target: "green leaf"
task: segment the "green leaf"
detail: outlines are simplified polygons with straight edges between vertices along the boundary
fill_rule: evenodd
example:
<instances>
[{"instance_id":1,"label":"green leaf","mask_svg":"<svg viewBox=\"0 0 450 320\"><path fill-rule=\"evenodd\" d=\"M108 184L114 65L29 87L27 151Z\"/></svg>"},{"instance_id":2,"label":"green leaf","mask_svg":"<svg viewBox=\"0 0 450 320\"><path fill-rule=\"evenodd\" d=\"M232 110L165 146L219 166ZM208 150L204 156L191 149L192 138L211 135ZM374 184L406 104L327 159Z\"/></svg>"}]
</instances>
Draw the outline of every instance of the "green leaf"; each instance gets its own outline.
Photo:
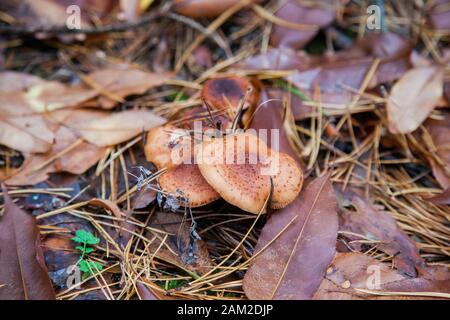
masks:
<instances>
[{"instance_id":1,"label":"green leaf","mask_svg":"<svg viewBox=\"0 0 450 320\"><path fill-rule=\"evenodd\" d=\"M87 273L88 273L92 272L90 270L88 261L85 260L81 260L79 264L80 271Z\"/></svg>"},{"instance_id":2,"label":"green leaf","mask_svg":"<svg viewBox=\"0 0 450 320\"><path fill-rule=\"evenodd\" d=\"M79 242L80 241L77 241L79 239L81 239L83 243L85 242L90 245L97 245L100 241L100 239L94 236L91 232L81 229L75 232L76 235L77 236L72 239L77 242ZM75 240L74 239L77 239L77 240Z\"/></svg>"},{"instance_id":3,"label":"green leaf","mask_svg":"<svg viewBox=\"0 0 450 320\"><path fill-rule=\"evenodd\" d=\"M103 270L103 266L99 263L95 261L89 261L89 263L91 267L94 272L98 270L99 271Z\"/></svg>"},{"instance_id":4,"label":"green leaf","mask_svg":"<svg viewBox=\"0 0 450 320\"><path fill-rule=\"evenodd\" d=\"M71 240L78 243L84 243L84 240L78 237L73 237Z\"/></svg>"},{"instance_id":5,"label":"green leaf","mask_svg":"<svg viewBox=\"0 0 450 320\"><path fill-rule=\"evenodd\" d=\"M79 264L80 271L84 272L85 273L89 273L89 275L91 275L93 271L94 275L97 271L99 271L103 270L103 265L95 261L93 261L81 260Z\"/></svg>"},{"instance_id":6,"label":"green leaf","mask_svg":"<svg viewBox=\"0 0 450 320\"><path fill-rule=\"evenodd\" d=\"M92 253L94 250L94 248L89 247L77 246L76 249L83 253L83 252L89 254L87 253Z\"/></svg>"}]
</instances>

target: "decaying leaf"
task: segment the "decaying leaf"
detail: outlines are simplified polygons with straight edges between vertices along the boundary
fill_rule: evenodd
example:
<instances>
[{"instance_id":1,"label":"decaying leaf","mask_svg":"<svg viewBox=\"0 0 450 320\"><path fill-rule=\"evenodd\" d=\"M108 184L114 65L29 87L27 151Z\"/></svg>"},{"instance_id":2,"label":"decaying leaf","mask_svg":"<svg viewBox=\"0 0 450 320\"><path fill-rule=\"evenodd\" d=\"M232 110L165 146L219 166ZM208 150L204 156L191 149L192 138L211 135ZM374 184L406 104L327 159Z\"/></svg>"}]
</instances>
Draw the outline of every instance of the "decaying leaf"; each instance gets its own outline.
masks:
<instances>
[{"instance_id":1,"label":"decaying leaf","mask_svg":"<svg viewBox=\"0 0 450 320\"><path fill-rule=\"evenodd\" d=\"M444 113L444 118L441 120L428 119L425 123L425 127L432 139L431 146L426 143L429 154L426 155L430 163L434 175L436 179L443 188L446 189L450 187L450 150L449 146L450 142L450 113ZM424 136L424 140L427 141L426 136Z\"/></svg>"},{"instance_id":2,"label":"decaying leaf","mask_svg":"<svg viewBox=\"0 0 450 320\"><path fill-rule=\"evenodd\" d=\"M91 121L74 123L72 126L85 140L97 146L101 147L114 145L128 140L153 127L162 125L165 121L165 119L150 111L142 110L130 110L121 112L113 113L107 117L100 119L95 119Z\"/></svg>"},{"instance_id":3,"label":"decaying leaf","mask_svg":"<svg viewBox=\"0 0 450 320\"><path fill-rule=\"evenodd\" d=\"M431 202L437 204L446 205L450 205L450 187L449 187L440 194L439 194L428 199Z\"/></svg>"},{"instance_id":4,"label":"decaying leaf","mask_svg":"<svg viewBox=\"0 0 450 320\"><path fill-rule=\"evenodd\" d=\"M194 238L192 234L191 226L191 222L185 220L182 215L169 212L155 212L150 222L152 227L168 233L167 237L163 234L159 233L149 234L148 237L152 238L157 235L149 248L152 254L176 265L180 265L189 270L202 274L208 272L212 266L212 262L209 256L208 250L205 243L201 240Z\"/></svg>"},{"instance_id":5,"label":"decaying leaf","mask_svg":"<svg viewBox=\"0 0 450 320\"><path fill-rule=\"evenodd\" d=\"M2 217L0 217L0 282L6 286L0 287L0 299L15 300L30 300L55 299L55 295L44 261L40 244L40 234L35 222L35 218L26 213L13 203L9 196L5 187L3 187L3 195L5 211Z\"/></svg>"},{"instance_id":6,"label":"decaying leaf","mask_svg":"<svg viewBox=\"0 0 450 320\"><path fill-rule=\"evenodd\" d=\"M327 267L334 257L338 225L335 196L327 174L310 183L307 187L294 202L272 215L262 230L255 252L256 257L250 266L244 278L244 290L249 299L307 299L311 298L319 286L325 273Z\"/></svg>"},{"instance_id":7,"label":"decaying leaf","mask_svg":"<svg viewBox=\"0 0 450 320\"><path fill-rule=\"evenodd\" d=\"M363 299L402 299L435 298L440 294L450 292L449 280L431 280L423 278L409 278L397 272L388 265L366 255L359 253L338 253L329 267L326 275L318 290L315 294L313 298L323 300L331 299L346 300L350 299L354 300Z\"/></svg>"},{"instance_id":8,"label":"decaying leaf","mask_svg":"<svg viewBox=\"0 0 450 320\"><path fill-rule=\"evenodd\" d=\"M219 15L223 12L239 2L241 0L175 0L174 3L174 10L180 14L194 18L210 18L215 17ZM259 0L253 0L255 2Z\"/></svg>"},{"instance_id":9,"label":"decaying leaf","mask_svg":"<svg viewBox=\"0 0 450 320\"><path fill-rule=\"evenodd\" d=\"M346 192L344 196L349 204L355 210L350 210L345 208L341 208L339 216L340 222L340 230L349 232L360 235L374 242L379 250L383 251L390 255L394 256L394 266L400 271L414 278L417 274L416 267L424 265L424 262L421 257L415 243L398 227L394 218L387 212L383 210L383 207L377 206L370 203L354 193ZM346 233L345 236L353 240L357 240L361 239Z\"/></svg>"},{"instance_id":10,"label":"decaying leaf","mask_svg":"<svg viewBox=\"0 0 450 320\"><path fill-rule=\"evenodd\" d=\"M290 28L278 25L274 25L270 40L272 45L276 47L289 47L295 49L300 49L314 37L318 32L320 28L329 25L334 19L336 6L332 2L328 3L321 2L313 3L309 6L298 1L292 0L287 2L276 12L276 16L284 20L294 24L303 24L306 30L290 29ZM313 28L306 28L309 26Z\"/></svg>"},{"instance_id":11,"label":"decaying leaf","mask_svg":"<svg viewBox=\"0 0 450 320\"><path fill-rule=\"evenodd\" d=\"M444 72L440 67L432 66L430 67L415 68L405 73L393 87L389 95L387 102L387 106L389 126L389 130L393 133L409 133L418 128L436 106L443 93L443 81Z\"/></svg>"}]
</instances>

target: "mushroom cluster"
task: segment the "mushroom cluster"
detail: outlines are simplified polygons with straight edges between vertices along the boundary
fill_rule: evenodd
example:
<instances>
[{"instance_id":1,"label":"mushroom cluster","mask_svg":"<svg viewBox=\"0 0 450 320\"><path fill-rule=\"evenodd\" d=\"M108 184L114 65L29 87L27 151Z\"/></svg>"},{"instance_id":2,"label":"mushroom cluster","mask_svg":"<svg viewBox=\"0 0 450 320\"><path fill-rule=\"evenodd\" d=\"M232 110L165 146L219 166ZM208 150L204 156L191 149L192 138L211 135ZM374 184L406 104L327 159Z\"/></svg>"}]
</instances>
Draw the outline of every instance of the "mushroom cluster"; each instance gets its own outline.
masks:
<instances>
[{"instance_id":1,"label":"mushroom cluster","mask_svg":"<svg viewBox=\"0 0 450 320\"><path fill-rule=\"evenodd\" d=\"M303 173L295 160L287 154L276 151L268 147L266 143L254 134L240 130L225 133L217 129L215 134L209 135L205 133L191 135L191 131L170 125L166 125L151 130L148 134L145 149L146 158L159 169L167 168L166 172L159 176L158 182L162 190L166 193L174 195L182 195L185 201L184 205L192 207L203 206L221 198L245 211L257 214L264 211L266 205L274 209L283 208L295 199L300 191L303 181ZM251 83L242 78L233 77L226 79L218 79L210 80L206 83L202 92L202 97L205 104L216 109L231 108L245 99L245 107L251 106L254 96L245 95ZM220 96L214 91L224 91L229 94L229 98L224 94ZM234 115L237 110L232 110Z\"/></svg>"}]
</instances>

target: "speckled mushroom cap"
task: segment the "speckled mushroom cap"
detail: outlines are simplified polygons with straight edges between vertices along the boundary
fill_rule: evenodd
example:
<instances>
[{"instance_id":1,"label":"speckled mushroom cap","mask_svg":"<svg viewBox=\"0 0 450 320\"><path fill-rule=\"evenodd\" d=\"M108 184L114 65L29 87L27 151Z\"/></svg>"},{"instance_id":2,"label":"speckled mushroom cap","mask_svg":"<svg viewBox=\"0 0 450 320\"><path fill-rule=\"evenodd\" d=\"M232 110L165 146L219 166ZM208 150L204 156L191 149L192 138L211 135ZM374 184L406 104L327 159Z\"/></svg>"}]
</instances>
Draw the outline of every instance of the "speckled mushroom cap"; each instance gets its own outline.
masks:
<instances>
[{"instance_id":1,"label":"speckled mushroom cap","mask_svg":"<svg viewBox=\"0 0 450 320\"><path fill-rule=\"evenodd\" d=\"M198 166L194 164L181 164L172 168L158 178L159 186L165 191L175 196L179 196L181 191L182 195L187 198L191 207L199 207L210 203L220 198L220 195L209 185L200 172Z\"/></svg>"},{"instance_id":2,"label":"speckled mushroom cap","mask_svg":"<svg viewBox=\"0 0 450 320\"><path fill-rule=\"evenodd\" d=\"M278 153L279 158L278 159L279 168L278 173L272 176L273 186L274 186L270 204L270 207L274 209L279 209L285 207L295 199L300 192L303 182L303 174L296 161L288 155L284 153Z\"/></svg>"},{"instance_id":3,"label":"speckled mushroom cap","mask_svg":"<svg viewBox=\"0 0 450 320\"><path fill-rule=\"evenodd\" d=\"M208 183L228 202L246 211L257 214L262 210L271 190L270 176L266 175L261 175L261 170L265 165L258 161L249 161L257 159L258 147L267 148L263 141L250 134L242 133L240 134L234 134L215 139L209 142L203 142L201 146L196 153L198 165L201 173Z\"/></svg>"},{"instance_id":4,"label":"speckled mushroom cap","mask_svg":"<svg viewBox=\"0 0 450 320\"><path fill-rule=\"evenodd\" d=\"M184 162L185 159L191 158L191 155L185 154L185 150L191 146L192 142L188 131L183 129L178 128L172 125L167 125L159 127L155 127L148 132L146 144L144 148L146 159L154 164L158 169L167 168L171 168Z\"/></svg>"},{"instance_id":5,"label":"speckled mushroom cap","mask_svg":"<svg viewBox=\"0 0 450 320\"><path fill-rule=\"evenodd\" d=\"M273 191L270 206L275 209L283 208L295 199L300 191L303 181L303 174L295 160L288 155L269 149L263 141L254 135L246 133L239 133L222 137L209 142L203 142L196 152L198 165L201 173L209 184L228 202L246 211L257 214L262 210L271 190L271 178L273 185Z\"/></svg>"},{"instance_id":6,"label":"speckled mushroom cap","mask_svg":"<svg viewBox=\"0 0 450 320\"><path fill-rule=\"evenodd\" d=\"M201 92L201 99L213 109L220 110L230 108L235 112L241 100L245 95L247 90L250 88L252 89L244 104L244 109L257 102L257 94L249 80L243 77L229 76L231 77L214 78L205 82Z\"/></svg>"}]
</instances>

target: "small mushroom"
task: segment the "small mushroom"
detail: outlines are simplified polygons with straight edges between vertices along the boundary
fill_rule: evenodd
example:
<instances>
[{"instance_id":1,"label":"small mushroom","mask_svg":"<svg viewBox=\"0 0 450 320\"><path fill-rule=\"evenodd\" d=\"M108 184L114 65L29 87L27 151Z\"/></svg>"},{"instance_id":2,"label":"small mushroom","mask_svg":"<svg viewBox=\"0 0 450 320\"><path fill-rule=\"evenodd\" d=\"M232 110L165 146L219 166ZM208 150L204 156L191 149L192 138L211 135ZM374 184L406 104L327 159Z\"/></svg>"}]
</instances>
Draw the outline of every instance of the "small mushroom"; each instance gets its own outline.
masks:
<instances>
[{"instance_id":1,"label":"small mushroom","mask_svg":"<svg viewBox=\"0 0 450 320\"><path fill-rule=\"evenodd\" d=\"M276 152L268 148L266 144L256 136L246 133L236 133L212 140L203 142L196 152L197 162L201 173L208 183L228 202L246 211L257 214L263 209L271 190L271 179L273 184L273 192L271 200L271 207L278 209L284 207L294 200L300 191L303 179L303 175L295 160L286 154ZM272 165L277 165L274 172Z\"/></svg>"},{"instance_id":2,"label":"small mushroom","mask_svg":"<svg viewBox=\"0 0 450 320\"><path fill-rule=\"evenodd\" d=\"M274 188L270 204L270 207L274 209L279 209L284 207L294 200L300 191L303 183L303 174L296 161L288 155L284 153L278 153L279 158L278 161L279 167L278 174L273 175L272 178Z\"/></svg>"},{"instance_id":3,"label":"small mushroom","mask_svg":"<svg viewBox=\"0 0 450 320\"><path fill-rule=\"evenodd\" d=\"M205 83L201 92L201 97L205 104L206 104L213 109L218 110L223 110L230 109L234 113L236 112L241 100L249 89L251 90L246 99L243 109L244 109L255 104L258 98L257 94L249 80L243 77L229 76L231 77L216 78L210 79Z\"/></svg>"},{"instance_id":4,"label":"small mushroom","mask_svg":"<svg viewBox=\"0 0 450 320\"><path fill-rule=\"evenodd\" d=\"M167 168L171 168L182 163L187 159L190 159L191 155L184 153L191 148L192 141L188 131L176 127L171 125L166 125L159 127L155 127L148 132L146 145L145 145L144 150L147 161L152 162L158 169Z\"/></svg>"},{"instance_id":5,"label":"small mushroom","mask_svg":"<svg viewBox=\"0 0 450 320\"><path fill-rule=\"evenodd\" d=\"M181 201L180 205L188 205L191 207L199 207L210 203L220 198L220 196L206 181L201 174L197 165L193 164L181 164L174 167L163 174L158 178L158 182L161 188L166 192L176 196L181 195L189 202L185 204Z\"/></svg>"},{"instance_id":6,"label":"small mushroom","mask_svg":"<svg viewBox=\"0 0 450 320\"><path fill-rule=\"evenodd\" d=\"M189 134L189 131L178 128L172 125L165 125L165 126L154 128L148 132L147 141L144 149L147 160L155 164L158 169L168 168L167 171L158 177L158 182L163 191L170 194L183 197L188 203L181 201L180 205L187 205L194 207L205 205L220 198L219 194L208 184L201 174L197 165L193 163L194 143Z\"/></svg>"},{"instance_id":7,"label":"small mushroom","mask_svg":"<svg viewBox=\"0 0 450 320\"><path fill-rule=\"evenodd\" d=\"M263 208L271 189L270 176L260 174L263 164L257 160L258 152L258 146L264 147L264 143L254 135L245 134L234 134L215 139L209 142L205 141L196 153L198 165L201 173L208 183L228 202L246 211L258 214Z\"/></svg>"}]
</instances>

